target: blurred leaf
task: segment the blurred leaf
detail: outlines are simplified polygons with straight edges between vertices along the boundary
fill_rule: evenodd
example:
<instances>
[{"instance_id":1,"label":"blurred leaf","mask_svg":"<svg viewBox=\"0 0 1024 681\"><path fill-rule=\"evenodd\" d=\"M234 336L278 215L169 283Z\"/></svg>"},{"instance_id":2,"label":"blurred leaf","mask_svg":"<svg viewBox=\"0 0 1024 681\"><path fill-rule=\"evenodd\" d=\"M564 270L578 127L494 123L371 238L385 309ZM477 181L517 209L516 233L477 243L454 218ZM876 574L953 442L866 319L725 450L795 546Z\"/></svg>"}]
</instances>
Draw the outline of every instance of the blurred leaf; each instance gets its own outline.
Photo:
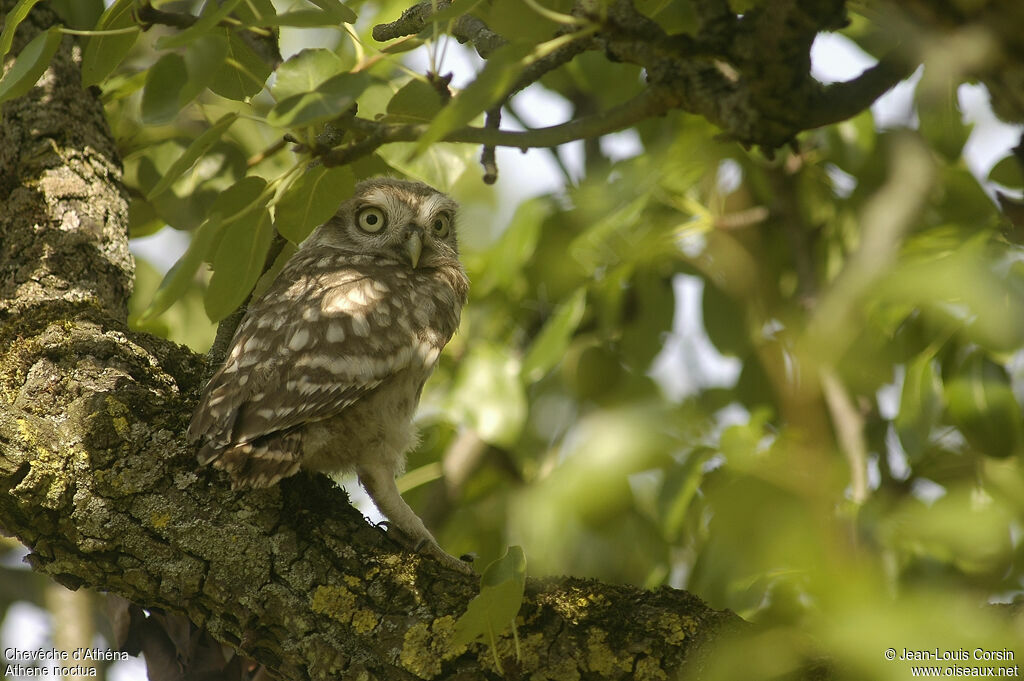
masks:
<instances>
[{"instance_id":1,"label":"blurred leaf","mask_svg":"<svg viewBox=\"0 0 1024 681\"><path fill-rule=\"evenodd\" d=\"M551 201L545 198L533 198L519 203L511 220L499 238L483 256L481 262L474 271L474 284L472 295L483 295L497 288L515 295L514 284L523 276L522 269L534 254L541 231L542 222L552 211Z\"/></svg>"},{"instance_id":2,"label":"blurred leaf","mask_svg":"<svg viewBox=\"0 0 1024 681\"><path fill-rule=\"evenodd\" d=\"M950 161L956 161L960 156L964 145L969 137L972 126L964 123L962 114L960 111L954 84L950 83L939 92L937 87L928 77L927 72L918 85L916 96L917 112L919 119L919 130L931 146Z\"/></svg>"},{"instance_id":3,"label":"blurred leaf","mask_svg":"<svg viewBox=\"0 0 1024 681\"><path fill-rule=\"evenodd\" d=\"M57 27L53 27L40 33L31 40L19 54L14 64L4 75L0 82L0 103L22 96L30 91L49 66L50 61L60 45L63 35Z\"/></svg>"},{"instance_id":4,"label":"blurred leaf","mask_svg":"<svg viewBox=\"0 0 1024 681\"><path fill-rule=\"evenodd\" d=\"M101 82L120 64L130 51L141 31L124 34L90 36L85 46L81 66L83 86L87 87ZM116 0L103 14L95 28L99 31L109 31L135 26L134 11L134 0Z\"/></svg>"},{"instance_id":5,"label":"blurred leaf","mask_svg":"<svg viewBox=\"0 0 1024 681\"><path fill-rule=\"evenodd\" d=\"M315 90L291 96L277 103L267 116L267 122L277 127L294 128L311 125L335 118L345 111L370 84L369 76L363 72L353 74L347 73L334 76L320 85Z\"/></svg>"},{"instance_id":6,"label":"blurred leaf","mask_svg":"<svg viewBox=\"0 0 1024 681\"><path fill-rule=\"evenodd\" d=\"M148 125L156 125L169 122L175 118L179 112L182 104L179 100L179 94L185 87L189 76L184 59L178 54L171 53L163 55L147 72L146 81L141 104L141 121Z\"/></svg>"},{"instance_id":7,"label":"blurred leaf","mask_svg":"<svg viewBox=\"0 0 1024 681\"><path fill-rule=\"evenodd\" d=\"M287 189L276 205L275 225L279 233L290 241L297 244L304 240L314 228L325 222L334 215L340 204L340 197L347 197L351 194L355 184L355 179L350 168L344 167L327 168L323 166L316 166L303 174Z\"/></svg>"},{"instance_id":8,"label":"blurred leaf","mask_svg":"<svg viewBox=\"0 0 1024 681\"><path fill-rule=\"evenodd\" d=\"M1009 526L1009 510L1000 504L983 490L970 485L962 485L954 488L932 504L925 504L914 498L907 498L883 523L881 534L886 544L924 560L937 560L953 564L960 569L970 572L985 572L999 569L1012 548Z\"/></svg>"},{"instance_id":9,"label":"blurred leaf","mask_svg":"<svg viewBox=\"0 0 1024 681\"><path fill-rule=\"evenodd\" d=\"M215 72L209 83L210 90L225 98L242 101L260 92L271 72L271 68L239 37L234 32L226 31L228 39L228 47L225 59L221 65ZM229 0L228 5L235 1Z\"/></svg>"},{"instance_id":10,"label":"blurred leaf","mask_svg":"<svg viewBox=\"0 0 1024 681\"><path fill-rule=\"evenodd\" d=\"M504 555L487 566L481 575L481 592L469 602L466 611L456 622L450 645L455 650L484 637L494 647L498 636L510 626L514 626L514 620L521 606L525 587L526 573L526 558L521 546L510 546Z\"/></svg>"},{"instance_id":11,"label":"blurred leaf","mask_svg":"<svg viewBox=\"0 0 1024 681\"><path fill-rule=\"evenodd\" d=\"M152 200L166 190L202 156L215 144L237 118L238 114L232 112L226 114L194 140L189 146L164 174L159 181L146 195L147 200Z\"/></svg>"},{"instance_id":12,"label":"blurred leaf","mask_svg":"<svg viewBox=\"0 0 1024 681\"><path fill-rule=\"evenodd\" d=\"M129 238L133 239L150 235L163 228L164 224L157 214L152 204L138 197L132 197L129 203Z\"/></svg>"},{"instance_id":13,"label":"blurred leaf","mask_svg":"<svg viewBox=\"0 0 1024 681\"><path fill-rule=\"evenodd\" d=\"M968 354L956 372L946 383L945 395L949 417L965 437L970 445L981 454L998 458L1008 457L1021 450L1022 438L1022 412L1012 390L1008 376L1004 368L987 357L979 350Z\"/></svg>"},{"instance_id":14,"label":"blurred leaf","mask_svg":"<svg viewBox=\"0 0 1024 681\"><path fill-rule=\"evenodd\" d=\"M536 382L561 360L584 313L586 305L586 289L580 288L570 298L559 305L549 318L527 352L521 367L521 377L528 383Z\"/></svg>"},{"instance_id":15,"label":"blurred leaf","mask_svg":"<svg viewBox=\"0 0 1024 681\"><path fill-rule=\"evenodd\" d=\"M712 343L721 354L742 357L747 356L751 350L751 342L749 334L746 313L743 307L708 280L703 285L702 306L702 316L705 330Z\"/></svg>"},{"instance_id":16,"label":"blurred leaf","mask_svg":"<svg viewBox=\"0 0 1024 681\"><path fill-rule=\"evenodd\" d=\"M675 296L670 278L665 271L649 267L636 270L626 294L622 315L620 343L626 363L637 371L646 372L651 362L664 346L666 334L671 331L675 312Z\"/></svg>"},{"instance_id":17,"label":"blurred leaf","mask_svg":"<svg viewBox=\"0 0 1024 681\"><path fill-rule=\"evenodd\" d=\"M450 397L452 401L450 410L455 417L470 424L484 441L499 446L511 446L518 438L526 417L527 403L525 392L519 378L519 362L503 350L491 345L480 343L473 347L469 354L461 360Z\"/></svg>"},{"instance_id":18,"label":"blurred leaf","mask_svg":"<svg viewBox=\"0 0 1024 681\"><path fill-rule=\"evenodd\" d=\"M519 43L510 43L499 48L490 55L484 68L470 84L453 98L433 119L430 125L418 141L417 151L421 153L434 143L441 140L452 131L466 125L496 102L505 94L525 67L521 60L529 51L529 46Z\"/></svg>"},{"instance_id":19,"label":"blurred leaf","mask_svg":"<svg viewBox=\"0 0 1024 681\"><path fill-rule=\"evenodd\" d=\"M677 540L691 511L693 500L697 495L704 476L704 464L716 453L713 449L706 447L699 447L689 452L683 464L672 466L667 473L661 488L658 501L665 535L671 542Z\"/></svg>"},{"instance_id":20,"label":"blurred leaf","mask_svg":"<svg viewBox=\"0 0 1024 681\"><path fill-rule=\"evenodd\" d=\"M650 198L649 191L634 197L623 205L617 206L601 215L590 227L572 241L569 248L570 255L581 263L584 268L593 270L603 266L614 265L630 260L643 240L638 238L634 231L642 218ZM612 200L619 200L621 196L611 196Z\"/></svg>"},{"instance_id":21,"label":"blurred leaf","mask_svg":"<svg viewBox=\"0 0 1024 681\"><path fill-rule=\"evenodd\" d=\"M614 406L623 396L623 385L627 379L627 372L617 354L609 345L593 337L575 339L560 362L562 379L578 400L597 403L603 406Z\"/></svg>"},{"instance_id":22,"label":"blurred leaf","mask_svg":"<svg viewBox=\"0 0 1024 681\"><path fill-rule=\"evenodd\" d=\"M898 413L894 424L904 450L912 463L918 460L930 443L932 431L936 426L944 408L942 382L935 365L932 353L927 352L920 355L907 365Z\"/></svg>"},{"instance_id":23,"label":"blurred leaf","mask_svg":"<svg viewBox=\"0 0 1024 681\"><path fill-rule=\"evenodd\" d=\"M308 48L300 51L288 59L278 67L274 86L272 90L276 100L280 102L292 96L314 91L324 82L344 71L342 60L334 53L322 48Z\"/></svg>"}]
</instances>

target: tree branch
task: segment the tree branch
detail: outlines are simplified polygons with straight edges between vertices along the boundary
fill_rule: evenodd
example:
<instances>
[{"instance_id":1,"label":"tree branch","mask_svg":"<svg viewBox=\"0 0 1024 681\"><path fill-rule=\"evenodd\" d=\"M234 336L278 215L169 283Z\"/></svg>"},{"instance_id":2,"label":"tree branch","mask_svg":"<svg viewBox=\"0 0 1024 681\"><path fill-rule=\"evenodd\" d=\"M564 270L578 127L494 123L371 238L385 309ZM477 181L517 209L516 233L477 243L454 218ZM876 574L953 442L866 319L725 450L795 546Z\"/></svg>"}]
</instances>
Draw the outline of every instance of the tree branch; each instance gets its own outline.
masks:
<instances>
[{"instance_id":1,"label":"tree branch","mask_svg":"<svg viewBox=\"0 0 1024 681\"><path fill-rule=\"evenodd\" d=\"M563 124L526 131L514 131L466 126L444 136L443 141L521 148L552 147L621 130L640 121L660 114L670 109L673 101L673 94L667 89L652 87L631 100L606 112L573 120ZM326 166L344 165L370 153L386 143L415 141L425 133L429 126L425 124L394 124L355 118L348 125L363 137L346 146L328 152L322 157Z\"/></svg>"},{"instance_id":2,"label":"tree branch","mask_svg":"<svg viewBox=\"0 0 1024 681\"><path fill-rule=\"evenodd\" d=\"M649 86L672 94L662 101L669 106L647 110L645 118L661 115L674 108L701 115L721 127L728 137L747 145L761 145L770 151L791 141L799 132L847 118L867 108L875 99L912 71L914 65L895 59L885 60L849 83L839 83L824 88L810 76L810 47L818 32L841 27L845 21L844 0L773 3L738 16L729 12L728 4L717 0L703 0L697 5L700 33L667 35L657 23L638 11L629 0L614 0L597 15L586 0L576 0L571 14L598 24L599 29L536 61L506 94L515 93L585 50L601 50L612 60L636 64L645 70ZM381 41L421 32L436 13L450 9L451 2L428 0L406 10L398 20L374 27L373 37ZM449 32L461 42L471 42L484 58L507 41L476 17L465 14L452 19ZM540 144L493 141L496 146L552 146L579 138ZM470 127L448 140L480 142ZM405 141L410 132L404 130L398 137L386 141Z\"/></svg>"},{"instance_id":3,"label":"tree branch","mask_svg":"<svg viewBox=\"0 0 1024 681\"><path fill-rule=\"evenodd\" d=\"M427 558L402 552L380 529L367 524L328 478L300 476L269 490L234 492L219 472L195 468L195 453L182 437L205 373L203 358L173 343L126 329L125 301L131 286L132 261L127 248L127 204L117 158L97 98L80 87L70 41L66 39L49 71L29 94L4 106L5 146L0 152L0 182L9 195L0 223L0 526L27 545L32 566L71 588L86 586L115 593L143 606L184 614L219 640L290 680L369 677L498 679L491 652L484 646L450 647L453 625L478 587L472 578L446 570ZM516 659L510 633L498 637L496 650L505 668L524 678L536 674L611 680L641 669L650 678L663 678L699 664L708 641L743 624L729 612L715 612L687 593L665 589L654 592L576 579L530 580L517 625L522 656ZM55 17L39 5L18 30L15 51ZM0 0L8 11L14 0Z\"/></svg>"}]
</instances>

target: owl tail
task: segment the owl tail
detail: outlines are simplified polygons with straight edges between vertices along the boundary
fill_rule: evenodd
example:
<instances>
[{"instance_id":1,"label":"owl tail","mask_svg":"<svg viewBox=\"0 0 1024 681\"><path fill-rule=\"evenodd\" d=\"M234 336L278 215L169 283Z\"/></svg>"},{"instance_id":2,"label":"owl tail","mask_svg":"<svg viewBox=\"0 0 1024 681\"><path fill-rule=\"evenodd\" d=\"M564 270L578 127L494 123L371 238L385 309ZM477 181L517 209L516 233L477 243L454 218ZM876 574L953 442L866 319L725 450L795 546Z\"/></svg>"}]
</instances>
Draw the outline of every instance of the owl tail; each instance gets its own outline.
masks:
<instances>
[{"instance_id":1,"label":"owl tail","mask_svg":"<svg viewBox=\"0 0 1024 681\"><path fill-rule=\"evenodd\" d=\"M231 478L233 488L262 488L271 486L280 480L296 473L300 468L301 445L301 435L298 431L262 437L250 442L229 445L219 450L209 442L201 449L198 455L199 462L204 465L210 464L219 469L226 471Z\"/></svg>"}]
</instances>

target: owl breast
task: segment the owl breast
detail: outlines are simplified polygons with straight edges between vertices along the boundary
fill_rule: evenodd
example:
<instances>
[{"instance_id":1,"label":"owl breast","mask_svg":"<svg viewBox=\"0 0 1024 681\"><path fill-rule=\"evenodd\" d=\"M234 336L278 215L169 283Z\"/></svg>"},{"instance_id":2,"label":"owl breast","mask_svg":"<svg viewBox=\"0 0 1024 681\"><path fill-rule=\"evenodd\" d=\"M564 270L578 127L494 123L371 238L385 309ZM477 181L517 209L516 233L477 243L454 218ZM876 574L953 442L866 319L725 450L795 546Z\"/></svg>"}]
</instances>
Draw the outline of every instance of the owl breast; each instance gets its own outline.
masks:
<instances>
[{"instance_id":1,"label":"owl breast","mask_svg":"<svg viewBox=\"0 0 1024 681\"><path fill-rule=\"evenodd\" d=\"M363 462L374 460L386 464L400 474L404 466L404 453L416 444L417 434L413 419L424 382L430 375L432 367L421 366L400 371L385 381L365 397L334 416L307 424L302 435L303 467L310 470L328 472L351 471Z\"/></svg>"}]
</instances>

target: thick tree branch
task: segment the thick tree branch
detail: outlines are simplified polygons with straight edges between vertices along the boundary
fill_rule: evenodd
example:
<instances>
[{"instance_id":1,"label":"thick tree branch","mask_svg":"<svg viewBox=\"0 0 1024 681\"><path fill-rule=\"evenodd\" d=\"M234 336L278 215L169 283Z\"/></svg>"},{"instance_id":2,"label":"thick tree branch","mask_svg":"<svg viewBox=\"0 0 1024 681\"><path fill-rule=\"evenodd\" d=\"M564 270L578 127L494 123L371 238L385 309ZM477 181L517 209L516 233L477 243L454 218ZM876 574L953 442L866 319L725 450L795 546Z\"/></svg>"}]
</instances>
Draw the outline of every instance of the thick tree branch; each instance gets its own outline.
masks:
<instances>
[{"instance_id":1,"label":"thick tree branch","mask_svg":"<svg viewBox=\"0 0 1024 681\"><path fill-rule=\"evenodd\" d=\"M299 477L267 491L233 492L219 473L195 469L194 453L182 437L206 369L204 359L180 346L126 329L125 305L133 267L127 248L127 212L118 161L97 99L81 88L69 38L46 77L27 96L4 106L0 180L7 195L0 228L0 526L28 546L31 565L70 587L86 586L114 592L144 606L184 614L222 641L288 679L366 678L497 678L491 652L482 645L451 649L452 625L477 589L474 579L445 570L429 559L401 552L380 530L367 524L326 477ZM706 642L742 624L730 613L712 611L693 596L667 589L653 592L574 579L530 581L518 624L522 655L517 661L509 634L496 644L507 673L572 678L662 678L699 665ZM15 52L54 17L38 6L18 31Z\"/></svg>"},{"instance_id":2,"label":"thick tree branch","mask_svg":"<svg viewBox=\"0 0 1024 681\"><path fill-rule=\"evenodd\" d=\"M661 105L645 111L643 118L656 117L674 108L704 116L724 130L727 136L747 145L763 145L768 151L788 143L801 131L845 119L861 111L914 68L902 62L884 61L853 81L824 88L810 76L810 46L819 31L837 29L845 23L844 0L786 1L762 5L740 17L729 12L727 3L707 0L698 4L699 34L667 35L655 21L636 10L631 0L614 0L596 14L588 2L577 0L571 13L598 26L596 34L583 36L532 64L506 95L520 90L585 50L601 50L611 59L643 66L650 88L661 92ZM397 21L376 26L372 35L379 41L422 32L436 12L450 11L451 2L430 0L407 9ZM506 42L475 16L463 15L452 18L449 31L459 41L473 43L484 58ZM564 142L558 135L539 143L516 144L508 137L504 143L491 134L486 144L517 146L552 146ZM450 141L480 141L472 128L449 136ZM412 130L384 132L385 141L406 141ZM598 135L620 128L587 122L587 129Z\"/></svg>"}]
</instances>

